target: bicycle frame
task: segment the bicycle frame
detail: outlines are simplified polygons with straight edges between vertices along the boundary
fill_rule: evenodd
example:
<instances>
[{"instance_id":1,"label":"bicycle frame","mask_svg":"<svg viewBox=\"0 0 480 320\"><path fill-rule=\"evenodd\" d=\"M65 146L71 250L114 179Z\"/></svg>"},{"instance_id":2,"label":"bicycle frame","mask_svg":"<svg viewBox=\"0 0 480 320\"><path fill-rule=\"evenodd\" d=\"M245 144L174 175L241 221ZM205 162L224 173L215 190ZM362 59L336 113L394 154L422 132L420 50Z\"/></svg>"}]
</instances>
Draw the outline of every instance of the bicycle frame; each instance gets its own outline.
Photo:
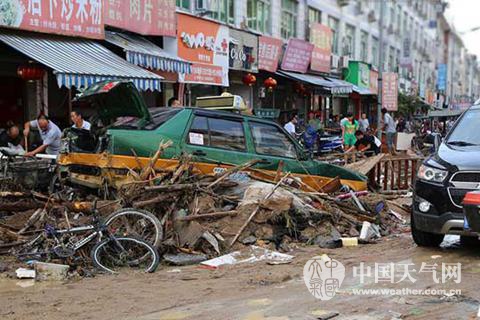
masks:
<instances>
[{"instance_id":1,"label":"bicycle frame","mask_svg":"<svg viewBox=\"0 0 480 320\"><path fill-rule=\"evenodd\" d=\"M98 229L93 225L86 225L88 226L73 227L75 228L65 229L53 230L51 234L54 236L60 234L58 235L67 234L76 234L83 233L88 231ZM107 227L101 225L100 230L95 231L86 237L73 244L73 248L75 252L76 251L78 250L99 235L100 235L100 238L103 234L102 233L106 228ZM57 238L56 241L58 242Z\"/></svg>"}]
</instances>

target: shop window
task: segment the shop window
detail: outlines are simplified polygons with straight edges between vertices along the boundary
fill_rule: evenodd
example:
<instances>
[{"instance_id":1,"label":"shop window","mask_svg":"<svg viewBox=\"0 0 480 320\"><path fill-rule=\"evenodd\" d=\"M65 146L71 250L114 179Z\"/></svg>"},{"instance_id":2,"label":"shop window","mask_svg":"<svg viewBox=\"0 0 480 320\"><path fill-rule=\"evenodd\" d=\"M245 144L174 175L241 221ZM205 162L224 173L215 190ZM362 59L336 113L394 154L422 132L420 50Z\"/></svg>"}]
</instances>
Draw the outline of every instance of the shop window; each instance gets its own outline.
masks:
<instances>
[{"instance_id":1,"label":"shop window","mask_svg":"<svg viewBox=\"0 0 480 320\"><path fill-rule=\"evenodd\" d=\"M360 59L365 62L367 62L368 54L367 52L368 48L368 33L367 33L363 31L361 32L360 49Z\"/></svg>"},{"instance_id":2,"label":"shop window","mask_svg":"<svg viewBox=\"0 0 480 320\"><path fill-rule=\"evenodd\" d=\"M287 39L294 37L296 37L297 33L297 2L294 0L282 0L282 5L281 10L282 8L281 23L281 34L282 38Z\"/></svg>"},{"instance_id":3,"label":"shop window","mask_svg":"<svg viewBox=\"0 0 480 320\"><path fill-rule=\"evenodd\" d=\"M214 147L223 149L239 151L243 151L246 149L245 144L245 139L242 122L217 118L209 118L201 116L196 116L194 119L189 131L188 141L190 144Z\"/></svg>"},{"instance_id":4,"label":"shop window","mask_svg":"<svg viewBox=\"0 0 480 320\"><path fill-rule=\"evenodd\" d=\"M191 9L191 1L189 0L176 0L176 6L179 8L183 9L187 11L190 11Z\"/></svg>"},{"instance_id":5,"label":"shop window","mask_svg":"<svg viewBox=\"0 0 480 320\"><path fill-rule=\"evenodd\" d=\"M316 23L321 23L321 11L318 10L311 7L309 7L308 10L308 20L309 24Z\"/></svg>"},{"instance_id":6,"label":"shop window","mask_svg":"<svg viewBox=\"0 0 480 320\"><path fill-rule=\"evenodd\" d=\"M277 126L258 122L251 122L249 123L253 138L256 153L260 154L283 157L296 158L296 151L295 146L285 133L280 130Z\"/></svg>"},{"instance_id":7,"label":"shop window","mask_svg":"<svg viewBox=\"0 0 480 320\"><path fill-rule=\"evenodd\" d=\"M339 20L335 18L330 16L328 19L328 25L330 28L332 32L332 53L337 55L339 54L338 49L338 42L339 24Z\"/></svg>"},{"instance_id":8,"label":"shop window","mask_svg":"<svg viewBox=\"0 0 480 320\"><path fill-rule=\"evenodd\" d=\"M343 40L343 55L352 57L353 59L355 56L355 27L350 25L346 25L345 34L345 36Z\"/></svg>"},{"instance_id":9,"label":"shop window","mask_svg":"<svg viewBox=\"0 0 480 320\"><path fill-rule=\"evenodd\" d=\"M269 0L247 0L247 23L248 27L259 32L264 33L270 33L270 12L271 6Z\"/></svg>"},{"instance_id":10,"label":"shop window","mask_svg":"<svg viewBox=\"0 0 480 320\"><path fill-rule=\"evenodd\" d=\"M234 0L211 0L207 2L209 5L209 12L207 12L206 16L216 20L224 22L230 24L234 24ZM199 1L202 2L202 0Z\"/></svg>"}]
</instances>

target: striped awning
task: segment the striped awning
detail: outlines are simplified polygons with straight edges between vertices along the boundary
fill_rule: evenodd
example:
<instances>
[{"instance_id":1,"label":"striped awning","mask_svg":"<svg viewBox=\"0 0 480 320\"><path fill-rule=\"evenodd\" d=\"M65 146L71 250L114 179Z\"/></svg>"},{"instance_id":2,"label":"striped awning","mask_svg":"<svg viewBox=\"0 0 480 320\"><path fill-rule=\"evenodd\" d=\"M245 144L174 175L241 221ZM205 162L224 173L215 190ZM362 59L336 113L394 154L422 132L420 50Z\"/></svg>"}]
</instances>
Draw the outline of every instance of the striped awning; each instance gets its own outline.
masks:
<instances>
[{"instance_id":1,"label":"striped awning","mask_svg":"<svg viewBox=\"0 0 480 320\"><path fill-rule=\"evenodd\" d=\"M125 52L127 61L136 65L146 68L163 71L187 74L191 74L191 63L167 52L148 40L140 36L117 32L105 31L105 41L122 48Z\"/></svg>"},{"instance_id":2,"label":"striped awning","mask_svg":"<svg viewBox=\"0 0 480 320\"><path fill-rule=\"evenodd\" d=\"M161 83L162 77L128 62L96 42L83 39L58 36L23 32L17 32L2 30L0 37L1 41L34 60L52 69L56 76L59 87L64 86L68 88L74 87L78 88L87 87L99 81L116 79L132 81L139 90L161 91Z\"/></svg>"}]
</instances>

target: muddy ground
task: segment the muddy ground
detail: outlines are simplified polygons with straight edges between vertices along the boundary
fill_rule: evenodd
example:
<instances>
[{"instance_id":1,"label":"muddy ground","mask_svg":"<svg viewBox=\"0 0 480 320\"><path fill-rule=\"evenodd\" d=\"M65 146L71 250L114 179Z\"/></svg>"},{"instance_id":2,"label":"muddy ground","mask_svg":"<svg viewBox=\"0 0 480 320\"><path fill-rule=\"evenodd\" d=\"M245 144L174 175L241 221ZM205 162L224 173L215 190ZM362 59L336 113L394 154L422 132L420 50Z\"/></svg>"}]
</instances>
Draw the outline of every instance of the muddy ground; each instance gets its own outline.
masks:
<instances>
[{"instance_id":1,"label":"muddy ground","mask_svg":"<svg viewBox=\"0 0 480 320\"><path fill-rule=\"evenodd\" d=\"M478 251L459 246L456 238L450 238L442 248L432 249L418 248L412 241L408 232L381 239L379 244L337 249L322 249L313 246L296 248L292 253L296 257L290 265L271 265L261 262L224 267L218 270L206 270L197 266L179 267L162 267L154 274L131 273L114 276L104 275L62 283L38 283L25 288L19 287L19 280L0 279L0 319L10 320L43 319L55 320L98 319L158 320L175 319L268 319L272 320L289 319L320 319L329 313L340 313L334 319L476 319L480 300L479 284L480 256ZM372 266L376 262L414 263L418 269L421 263L462 263L461 283L436 284L429 273L413 274L417 281L413 284L409 282L375 284L372 278L361 285L357 276L353 277L352 268L362 262ZM346 278L339 293L330 301L321 301L314 298L307 289L302 278L303 266L309 258L324 253L343 263L346 268ZM351 290L355 288L405 288L415 289L436 288L461 289L461 295L415 296L388 295L378 296L352 295Z\"/></svg>"}]
</instances>

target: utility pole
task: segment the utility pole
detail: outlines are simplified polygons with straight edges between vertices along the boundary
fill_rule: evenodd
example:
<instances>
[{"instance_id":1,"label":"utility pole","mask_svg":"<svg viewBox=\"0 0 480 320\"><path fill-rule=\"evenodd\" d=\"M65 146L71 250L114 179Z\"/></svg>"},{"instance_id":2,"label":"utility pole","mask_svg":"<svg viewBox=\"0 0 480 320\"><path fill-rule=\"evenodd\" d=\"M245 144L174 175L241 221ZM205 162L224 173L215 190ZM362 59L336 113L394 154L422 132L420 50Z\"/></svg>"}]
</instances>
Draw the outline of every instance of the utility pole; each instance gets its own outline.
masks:
<instances>
[{"instance_id":1,"label":"utility pole","mask_svg":"<svg viewBox=\"0 0 480 320\"><path fill-rule=\"evenodd\" d=\"M380 29L379 36L379 43L378 58L379 64L378 73L378 93L377 98L378 96L377 107L377 136L381 141L382 133L381 129L382 117L381 111L382 107L382 82L384 67L384 55L383 51L384 47L384 18L385 4L385 0L380 0L380 6L379 29Z\"/></svg>"}]
</instances>

